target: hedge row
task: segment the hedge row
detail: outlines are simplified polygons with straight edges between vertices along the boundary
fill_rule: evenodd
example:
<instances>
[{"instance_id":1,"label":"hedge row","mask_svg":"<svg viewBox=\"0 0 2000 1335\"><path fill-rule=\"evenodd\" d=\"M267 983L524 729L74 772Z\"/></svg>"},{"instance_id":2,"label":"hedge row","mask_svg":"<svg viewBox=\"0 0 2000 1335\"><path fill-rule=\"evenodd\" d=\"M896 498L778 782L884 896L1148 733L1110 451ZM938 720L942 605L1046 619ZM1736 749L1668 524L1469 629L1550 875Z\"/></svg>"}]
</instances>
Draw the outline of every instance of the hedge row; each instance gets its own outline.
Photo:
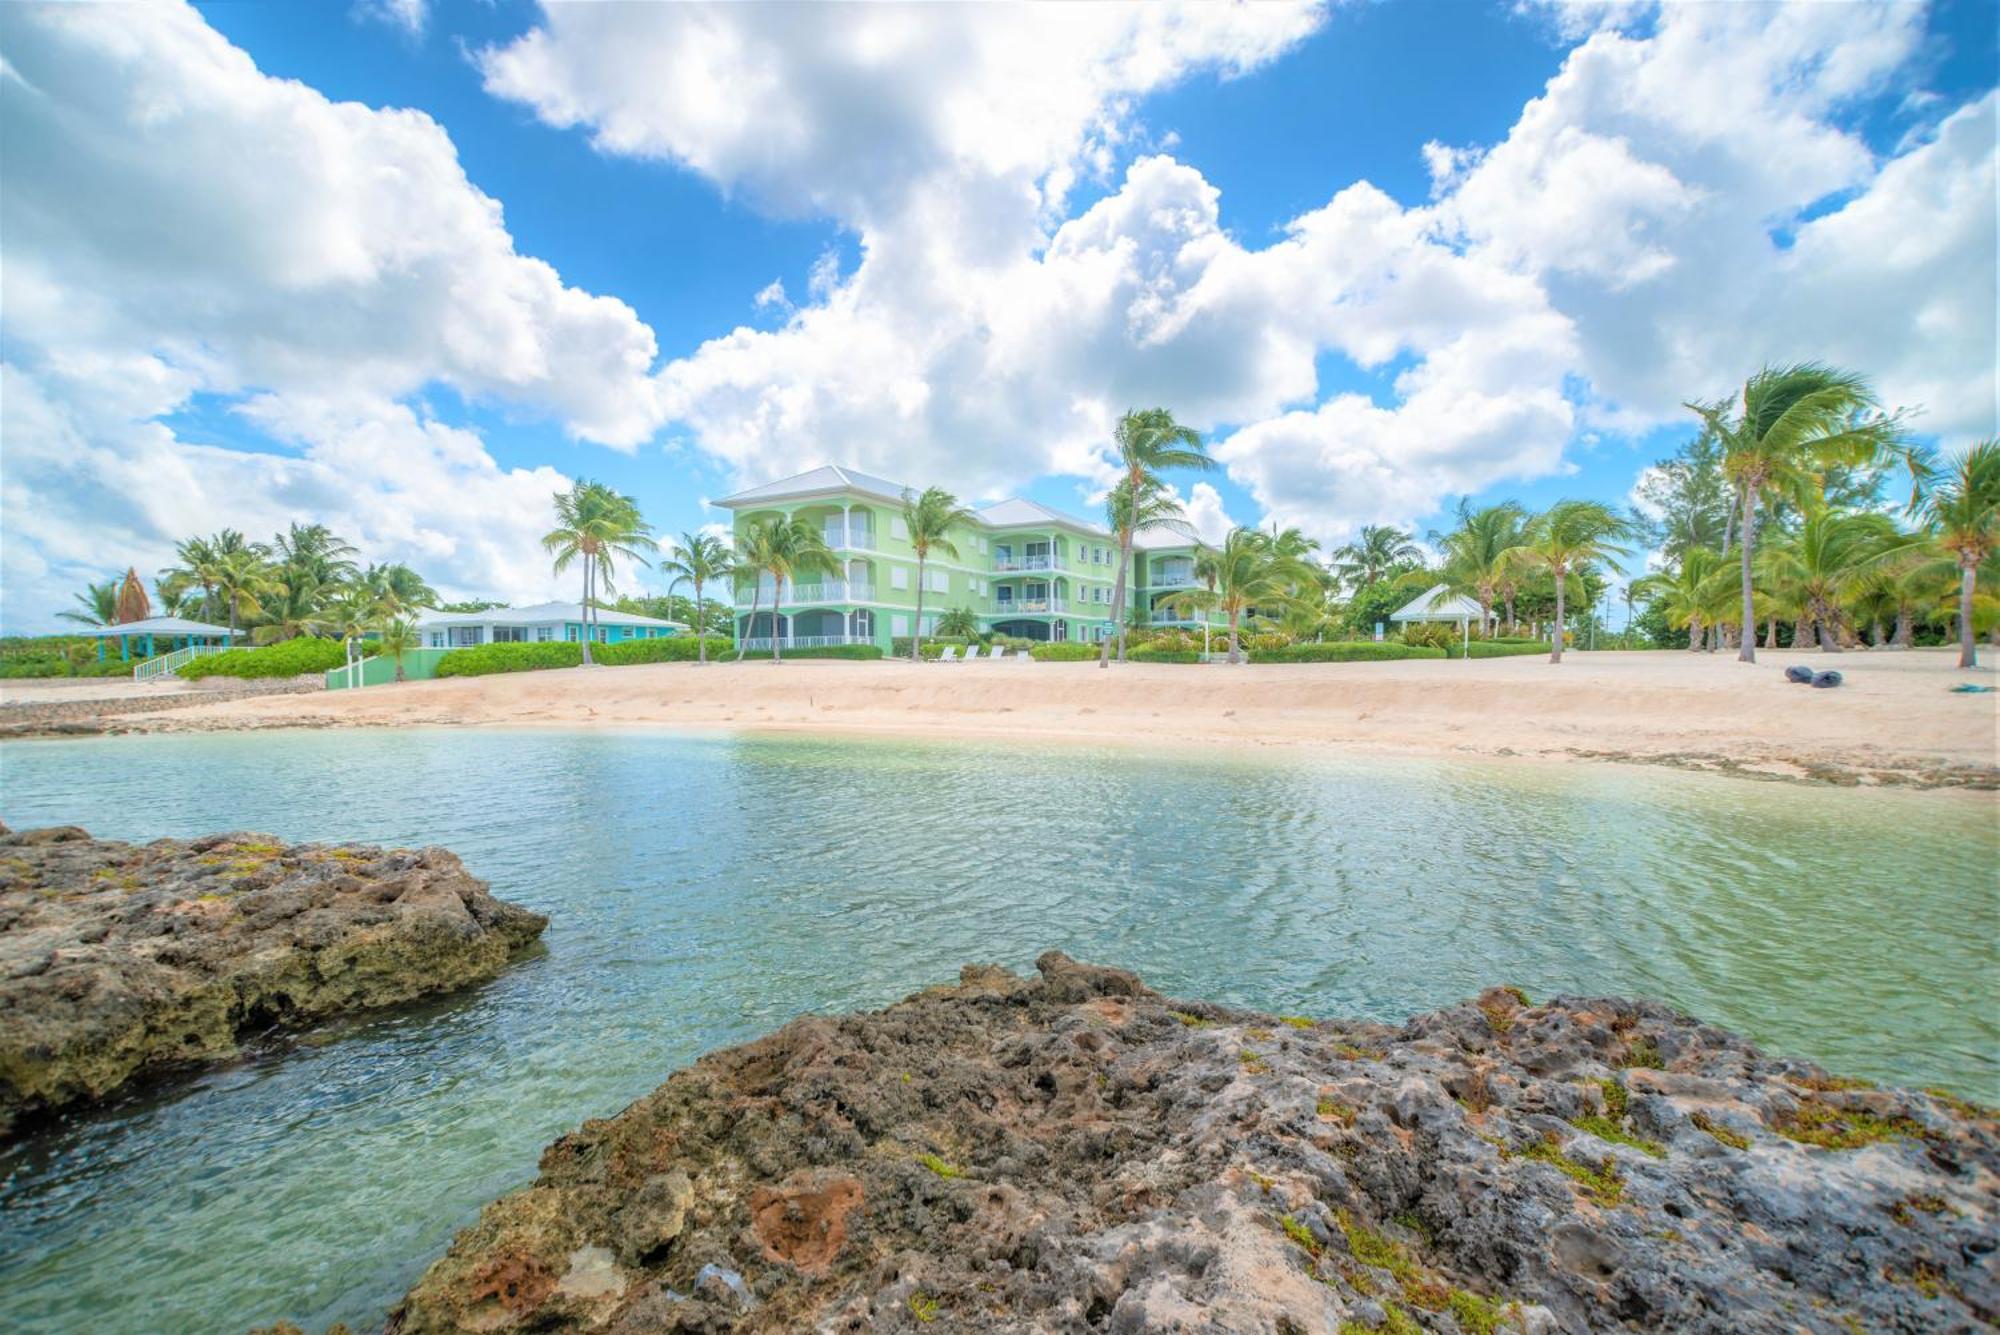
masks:
<instances>
[{"instance_id":1,"label":"hedge row","mask_svg":"<svg viewBox=\"0 0 2000 1335\"><path fill-rule=\"evenodd\" d=\"M1454 644L1448 651L1448 656L1455 659L1470 658L1474 659L1547 654L1551 652L1551 645L1547 642L1508 640L1473 640L1468 645Z\"/></svg>"},{"instance_id":2,"label":"hedge row","mask_svg":"<svg viewBox=\"0 0 2000 1335\"><path fill-rule=\"evenodd\" d=\"M1098 645L1073 641L1034 642L1028 652L1035 661L1087 661L1097 659L1101 650Z\"/></svg>"},{"instance_id":3,"label":"hedge row","mask_svg":"<svg viewBox=\"0 0 2000 1335\"><path fill-rule=\"evenodd\" d=\"M339 640L314 637L299 637L262 648L231 649L198 657L174 671L182 679L222 676L244 679L280 678L322 673L343 666L347 660L347 647Z\"/></svg>"},{"instance_id":4,"label":"hedge row","mask_svg":"<svg viewBox=\"0 0 2000 1335\"><path fill-rule=\"evenodd\" d=\"M784 649L783 660L808 659L878 660L885 657L884 652L879 646L871 644L849 644L808 648ZM775 657L771 650L747 651L743 656L745 660L768 661ZM729 660L734 661L736 652L732 649L727 652Z\"/></svg>"},{"instance_id":5,"label":"hedge row","mask_svg":"<svg viewBox=\"0 0 2000 1335\"><path fill-rule=\"evenodd\" d=\"M1425 646L1414 646L1392 641L1350 641L1325 643L1300 643L1254 652L1253 662L1266 663L1380 661L1409 659L1442 659L1448 656L1444 649Z\"/></svg>"},{"instance_id":6,"label":"hedge row","mask_svg":"<svg viewBox=\"0 0 2000 1335\"><path fill-rule=\"evenodd\" d=\"M1127 658L1136 662L1189 664L1198 663L1202 657L1199 651L1174 649L1143 644L1129 649Z\"/></svg>"},{"instance_id":7,"label":"hedge row","mask_svg":"<svg viewBox=\"0 0 2000 1335\"><path fill-rule=\"evenodd\" d=\"M441 677L472 676L575 667L582 665L581 643L565 641L503 642L451 650L440 659L435 674ZM593 661L607 667L696 660L698 652L696 637L679 635L655 639L633 640L593 645ZM707 655L712 662L733 655L733 645L723 637L707 637Z\"/></svg>"}]
</instances>

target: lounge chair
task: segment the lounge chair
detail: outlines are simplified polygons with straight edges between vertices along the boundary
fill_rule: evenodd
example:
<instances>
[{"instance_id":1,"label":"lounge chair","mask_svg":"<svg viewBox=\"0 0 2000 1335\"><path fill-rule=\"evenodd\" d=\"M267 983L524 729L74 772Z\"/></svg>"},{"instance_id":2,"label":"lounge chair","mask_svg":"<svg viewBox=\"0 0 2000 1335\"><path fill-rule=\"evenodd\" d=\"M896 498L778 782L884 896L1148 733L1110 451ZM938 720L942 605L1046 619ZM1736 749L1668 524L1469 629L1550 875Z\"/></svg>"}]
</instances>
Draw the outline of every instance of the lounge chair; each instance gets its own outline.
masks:
<instances>
[{"instance_id":1,"label":"lounge chair","mask_svg":"<svg viewBox=\"0 0 2000 1335\"><path fill-rule=\"evenodd\" d=\"M996 645L991 648L988 658L994 660L1004 659L1008 653L1007 647L1003 645Z\"/></svg>"},{"instance_id":2,"label":"lounge chair","mask_svg":"<svg viewBox=\"0 0 2000 1335\"><path fill-rule=\"evenodd\" d=\"M959 647L955 645L947 645L940 652L937 661L947 663L958 662Z\"/></svg>"},{"instance_id":3,"label":"lounge chair","mask_svg":"<svg viewBox=\"0 0 2000 1335\"><path fill-rule=\"evenodd\" d=\"M976 645L969 646L962 660L959 661L968 662L975 661L980 657L980 653L982 646Z\"/></svg>"}]
</instances>

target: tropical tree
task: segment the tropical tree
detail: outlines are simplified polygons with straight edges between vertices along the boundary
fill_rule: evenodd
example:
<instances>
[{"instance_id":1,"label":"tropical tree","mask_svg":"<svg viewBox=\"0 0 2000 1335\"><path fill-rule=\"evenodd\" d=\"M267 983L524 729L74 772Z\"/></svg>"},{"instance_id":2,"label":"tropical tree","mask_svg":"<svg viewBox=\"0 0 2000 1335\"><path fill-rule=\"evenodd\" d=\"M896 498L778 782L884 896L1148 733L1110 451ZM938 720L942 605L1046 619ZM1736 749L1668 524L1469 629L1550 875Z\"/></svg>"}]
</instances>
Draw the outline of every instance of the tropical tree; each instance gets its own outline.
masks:
<instances>
[{"instance_id":1,"label":"tropical tree","mask_svg":"<svg viewBox=\"0 0 2000 1335\"><path fill-rule=\"evenodd\" d=\"M1510 564L1545 572L1553 582L1554 600L1551 664L1560 664L1564 648L1565 596L1571 577L1581 574L1584 567L1593 563L1614 564L1613 558L1628 554L1618 543L1630 530L1626 521L1610 508L1595 501L1563 500L1531 520L1525 528L1522 542L1507 553Z\"/></svg>"},{"instance_id":2,"label":"tropical tree","mask_svg":"<svg viewBox=\"0 0 2000 1335\"><path fill-rule=\"evenodd\" d=\"M930 553L935 550L955 560L959 552L948 536L952 527L972 524L976 518L970 510L959 505L956 496L934 485L918 495L906 487L902 494L902 517L908 532L908 540L917 558L916 603L910 661L919 662L923 632L923 605L925 590L925 569Z\"/></svg>"},{"instance_id":3,"label":"tropical tree","mask_svg":"<svg viewBox=\"0 0 2000 1335\"><path fill-rule=\"evenodd\" d=\"M172 587L199 587L202 594L202 614L205 619L213 620L217 580L221 562L230 551L240 550L247 546L241 533L234 530L225 530L211 538L193 537L176 544L176 553L180 563L162 572L163 579Z\"/></svg>"},{"instance_id":4,"label":"tropical tree","mask_svg":"<svg viewBox=\"0 0 2000 1335\"><path fill-rule=\"evenodd\" d=\"M221 553L214 569L215 590L227 607L228 625L232 638L242 617L260 615L262 608L261 599L277 586L262 555L254 546L244 545Z\"/></svg>"},{"instance_id":5,"label":"tropical tree","mask_svg":"<svg viewBox=\"0 0 2000 1335\"><path fill-rule=\"evenodd\" d=\"M1311 578L1305 562L1296 553L1283 551L1276 536L1254 529L1238 528L1228 533L1219 548L1200 547L1194 559L1194 574L1201 586L1175 594L1169 601L1182 616L1193 610L1220 610L1227 616L1228 662L1241 663L1240 628L1242 617L1250 608L1277 608L1293 600L1301 583Z\"/></svg>"},{"instance_id":6,"label":"tropical tree","mask_svg":"<svg viewBox=\"0 0 2000 1335\"><path fill-rule=\"evenodd\" d=\"M1795 635L1794 648L1804 649L1809 629L1816 625L1821 651L1840 652L1839 629L1845 604L1858 592L1867 574L1915 543L1899 534L1891 520L1877 512L1810 512L1798 532L1765 547L1756 566L1762 583L1798 620L1799 634Z\"/></svg>"},{"instance_id":7,"label":"tropical tree","mask_svg":"<svg viewBox=\"0 0 2000 1335\"><path fill-rule=\"evenodd\" d=\"M702 621L705 604L702 591L708 583L729 578L735 567L734 553L721 537L696 531L682 533L677 543L671 545L660 569L670 576L668 587L670 597L674 585L683 580L691 582L694 588L694 614L691 619L696 636L698 664L706 664L706 629Z\"/></svg>"},{"instance_id":8,"label":"tropical tree","mask_svg":"<svg viewBox=\"0 0 2000 1335\"><path fill-rule=\"evenodd\" d=\"M128 567L127 573L119 585L115 609L115 621L122 624L145 620L151 616L151 605L145 589L134 568Z\"/></svg>"},{"instance_id":9,"label":"tropical tree","mask_svg":"<svg viewBox=\"0 0 2000 1335\"><path fill-rule=\"evenodd\" d=\"M386 610L370 596L365 587L351 586L345 595L328 603L319 619L320 628L342 641L351 672L353 663L357 657L357 644L386 617L393 615L393 611Z\"/></svg>"},{"instance_id":10,"label":"tropical tree","mask_svg":"<svg viewBox=\"0 0 2000 1335\"><path fill-rule=\"evenodd\" d=\"M367 599L380 613L391 617L400 616L418 608L435 606L439 596L414 569L401 562L382 565L369 564L357 577L356 583Z\"/></svg>"},{"instance_id":11,"label":"tropical tree","mask_svg":"<svg viewBox=\"0 0 2000 1335\"><path fill-rule=\"evenodd\" d=\"M395 683L406 682L405 658L409 652L421 646L420 632L413 618L391 616L380 621L376 627L378 652L390 658L393 665Z\"/></svg>"},{"instance_id":12,"label":"tropical tree","mask_svg":"<svg viewBox=\"0 0 2000 1335\"><path fill-rule=\"evenodd\" d=\"M1414 542L1410 534L1388 526L1366 525L1360 530L1357 541L1346 544L1332 552L1332 571L1348 590L1365 587L1423 560L1423 552Z\"/></svg>"},{"instance_id":13,"label":"tropical tree","mask_svg":"<svg viewBox=\"0 0 2000 1335\"><path fill-rule=\"evenodd\" d=\"M595 637L595 594L600 582L604 590L612 591L616 560L622 557L646 564L639 550L654 548L650 527L644 523L635 501L601 483L579 478L567 492L556 494L554 501L558 526L542 538L544 549L554 557L552 571L559 576L573 564L581 563L583 587L580 615L582 622L582 665L593 666L591 645Z\"/></svg>"},{"instance_id":14,"label":"tropical tree","mask_svg":"<svg viewBox=\"0 0 2000 1335\"><path fill-rule=\"evenodd\" d=\"M115 578L97 584L87 584L84 590L74 595L78 607L57 613L59 619L94 627L108 626L116 623L117 598L122 580Z\"/></svg>"},{"instance_id":15,"label":"tropical tree","mask_svg":"<svg viewBox=\"0 0 2000 1335\"><path fill-rule=\"evenodd\" d=\"M1896 416L1879 414L1875 396L1862 376L1814 363L1762 368L1746 381L1739 402L1687 403L1722 445L1724 470L1740 505L1739 547L1740 551L1741 661L1755 662L1754 566L1759 508L1771 502L1820 497L1826 469L1867 463L1900 442L1901 424Z\"/></svg>"},{"instance_id":16,"label":"tropical tree","mask_svg":"<svg viewBox=\"0 0 2000 1335\"><path fill-rule=\"evenodd\" d=\"M280 578L271 582L260 600L261 623L252 629L252 643L267 645L305 636L329 633L332 623L328 612L332 604L320 595L320 589L310 576L300 572L292 582Z\"/></svg>"},{"instance_id":17,"label":"tropical tree","mask_svg":"<svg viewBox=\"0 0 2000 1335\"><path fill-rule=\"evenodd\" d=\"M1687 628L1689 652L1701 651L1706 627L1715 623L1733 593L1725 577L1729 570L1722 554L1710 548L1695 546L1682 549L1677 566L1629 584L1628 591L1638 592L1660 606L1671 629Z\"/></svg>"},{"instance_id":18,"label":"tropical tree","mask_svg":"<svg viewBox=\"0 0 2000 1335\"><path fill-rule=\"evenodd\" d=\"M1183 509L1161 483L1147 483L1135 494L1128 479L1122 479L1112 487L1106 501L1107 525L1115 535L1157 529L1179 533L1194 541L1194 530L1186 521ZM1149 609L1129 609L1117 620L1121 640L1127 628L1142 623L1140 617ZM1100 648L1100 667L1104 666L1110 643L1109 636ZM1130 561L1121 564L1117 582L1123 582ZM1114 589L1114 608L1120 607L1118 593Z\"/></svg>"},{"instance_id":19,"label":"tropical tree","mask_svg":"<svg viewBox=\"0 0 2000 1335\"><path fill-rule=\"evenodd\" d=\"M779 633L778 618L787 581L803 573L830 576L839 571L838 560L826 545L818 527L800 518L773 517L752 522L739 540L738 566L773 579L773 599L772 645L774 663L782 661L782 637ZM750 626L755 624L758 594L754 592ZM743 657L744 643L739 641L738 660Z\"/></svg>"},{"instance_id":20,"label":"tropical tree","mask_svg":"<svg viewBox=\"0 0 2000 1335\"><path fill-rule=\"evenodd\" d=\"M1934 456L1924 451L1911 460L1920 516L1933 528L1936 545L1957 568L1959 587L1957 616L1960 650L1959 668L1976 668L1975 598L1979 571L2000 549L2000 441L1990 438L1971 446L1946 469L1939 469Z\"/></svg>"},{"instance_id":21,"label":"tropical tree","mask_svg":"<svg viewBox=\"0 0 2000 1335\"><path fill-rule=\"evenodd\" d=\"M978 637L980 630L978 615L969 607L961 607L946 611L939 617L935 630L937 636L969 639Z\"/></svg>"},{"instance_id":22,"label":"tropical tree","mask_svg":"<svg viewBox=\"0 0 2000 1335\"><path fill-rule=\"evenodd\" d=\"M329 589L355 578L358 568L353 558L357 553L353 546L333 533L326 525L318 523L303 525L293 522L287 532L274 537L272 555L281 580L289 585L302 587L308 583L315 588Z\"/></svg>"},{"instance_id":23,"label":"tropical tree","mask_svg":"<svg viewBox=\"0 0 2000 1335\"><path fill-rule=\"evenodd\" d=\"M1472 596L1481 608L1482 627L1491 620L1494 603L1509 580L1509 564L1505 554L1521 544L1527 514L1517 503L1509 501L1475 510L1462 498L1457 511L1458 526L1449 533L1432 533L1429 540L1443 553L1442 581L1452 593Z\"/></svg>"},{"instance_id":24,"label":"tropical tree","mask_svg":"<svg viewBox=\"0 0 2000 1335\"><path fill-rule=\"evenodd\" d=\"M1215 468L1197 431L1178 423L1167 408L1127 411L1116 426L1114 444L1122 475L1120 482L1127 496L1123 525L1113 524L1119 543L1119 565L1114 584L1111 618L1117 627L1117 655L1120 662L1125 662L1127 641L1126 605L1134 536L1148 510L1179 516L1181 509L1166 496L1162 470L1178 468L1205 471ZM1100 649L1099 668L1108 666L1112 643L1108 637Z\"/></svg>"}]
</instances>

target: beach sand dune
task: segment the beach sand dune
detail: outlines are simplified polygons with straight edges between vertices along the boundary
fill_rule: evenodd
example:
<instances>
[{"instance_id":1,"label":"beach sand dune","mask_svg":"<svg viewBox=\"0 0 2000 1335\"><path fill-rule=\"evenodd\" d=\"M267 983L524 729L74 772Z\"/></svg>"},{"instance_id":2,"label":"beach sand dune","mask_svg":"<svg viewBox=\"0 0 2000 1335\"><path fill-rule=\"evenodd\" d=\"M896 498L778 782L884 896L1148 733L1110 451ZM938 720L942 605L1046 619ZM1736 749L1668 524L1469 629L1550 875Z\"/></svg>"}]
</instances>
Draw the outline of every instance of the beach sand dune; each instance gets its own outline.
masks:
<instances>
[{"instance_id":1,"label":"beach sand dune","mask_svg":"<svg viewBox=\"0 0 2000 1335\"><path fill-rule=\"evenodd\" d=\"M1910 652L1768 653L1753 667L1724 654L1571 652L1559 667L1541 658L1231 667L1129 664L1102 671L1093 663L909 664L901 661L680 664L547 671L228 701L118 722L154 731L302 726L712 726L1168 744L1362 748L1651 762L1844 782L1991 786L2000 772L2000 694L1953 694L1959 683L1994 684L1993 670L1958 671L1951 650ZM1844 672L1844 687L1820 691L1784 681L1783 668L1795 662Z\"/></svg>"}]
</instances>

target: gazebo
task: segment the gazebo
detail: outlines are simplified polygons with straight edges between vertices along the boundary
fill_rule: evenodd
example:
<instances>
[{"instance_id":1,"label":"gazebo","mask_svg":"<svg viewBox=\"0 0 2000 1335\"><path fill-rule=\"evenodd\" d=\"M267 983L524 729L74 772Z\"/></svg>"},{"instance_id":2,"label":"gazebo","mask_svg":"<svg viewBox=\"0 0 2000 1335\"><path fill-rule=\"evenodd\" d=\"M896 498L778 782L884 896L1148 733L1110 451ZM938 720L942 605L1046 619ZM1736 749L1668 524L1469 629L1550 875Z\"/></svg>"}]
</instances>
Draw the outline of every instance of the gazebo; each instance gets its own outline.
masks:
<instances>
[{"instance_id":1,"label":"gazebo","mask_svg":"<svg viewBox=\"0 0 2000 1335\"><path fill-rule=\"evenodd\" d=\"M1453 594L1446 585L1439 583L1391 615L1394 622L1457 623L1461 626L1462 639L1469 643L1469 626L1475 621L1484 622L1485 614L1476 601L1462 594Z\"/></svg>"},{"instance_id":2,"label":"gazebo","mask_svg":"<svg viewBox=\"0 0 2000 1335\"><path fill-rule=\"evenodd\" d=\"M130 661L133 641L142 641L141 661L154 657L157 644L164 640L168 646L167 652L201 646L227 648L243 633L226 627L199 622L176 616L155 616L127 622L84 629L75 633L99 639L98 659L105 659L107 642L115 637L119 641L121 660Z\"/></svg>"}]
</instances>

